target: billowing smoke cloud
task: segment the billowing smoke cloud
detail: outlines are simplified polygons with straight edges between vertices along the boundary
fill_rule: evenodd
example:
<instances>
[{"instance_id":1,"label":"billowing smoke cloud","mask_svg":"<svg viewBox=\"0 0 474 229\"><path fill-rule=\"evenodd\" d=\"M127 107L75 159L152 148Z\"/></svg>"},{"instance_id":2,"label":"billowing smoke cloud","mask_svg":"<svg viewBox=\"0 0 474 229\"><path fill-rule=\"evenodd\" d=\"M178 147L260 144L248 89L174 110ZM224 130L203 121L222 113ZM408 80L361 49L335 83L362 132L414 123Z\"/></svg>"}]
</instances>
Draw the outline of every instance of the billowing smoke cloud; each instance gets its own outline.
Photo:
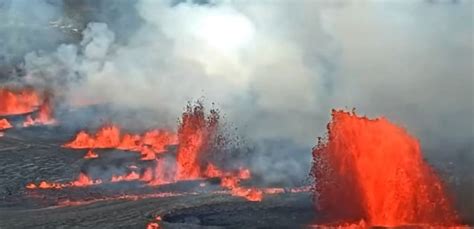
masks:
<instances>
[{"instance_id":1,"label":"billowing smoke cloud","mask_svg":"<svg viewBox=\"0 0 474 229\"><path fill-rule=\"evenodd\" d=\"M385 115L404 126L421 139L427 154L458 152L472 156L473 123L472 34L472 3L468 1L455 4L432 4L424 2L388 2L376 3L369 1L355 3L347 1L332 3L321 1L209 1L204 4L200 1L163 1L142 0L124 3L130 14L136 14L138 23L131 26L91 21L82 32L82 42L60 45L55 52L33 52L25 56L26 82L52 88L69 103L90 102L105 102L121 109L143 109L156 111L151 120L172 127L187 101L203 97L208 102L215 102L229 121L235 125L255 151L250 166L268 182L298 183L297 177L304 179L309 170L311 160L310 149L316 137L324 134L331 108L355 107L362 113L370 115Z\"/></svg>"},{"instance_id":2,"label":"billowing smoke cloud","mask_svg":"<svg viewBox=\"0 0 474 229\"><path fill-rule=\"evenodd\" d=\"M7 75L15 74L15 70L14 66L26 53L31 51L36 48L41 47L45 49L54 50L60 42L65 41L65 36L60 32L48 26L49 21L59 17L61 10L57 5L48 4L43 1L37 1L35 7L31 7L31 1L23 0L16 1L8 0L0 0L0 31L0 80L5 79ZM36 34L36 36L31 35Z\"/></svg>"}]
</instances>

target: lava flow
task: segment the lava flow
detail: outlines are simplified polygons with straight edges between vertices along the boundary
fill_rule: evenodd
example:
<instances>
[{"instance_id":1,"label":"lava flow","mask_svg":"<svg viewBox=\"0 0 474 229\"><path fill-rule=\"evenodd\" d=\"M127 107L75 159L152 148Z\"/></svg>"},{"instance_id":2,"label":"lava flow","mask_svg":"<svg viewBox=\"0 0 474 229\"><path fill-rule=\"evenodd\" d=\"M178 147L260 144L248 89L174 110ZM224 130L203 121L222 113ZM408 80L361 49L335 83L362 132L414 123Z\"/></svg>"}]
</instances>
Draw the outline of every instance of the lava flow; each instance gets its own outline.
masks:
<instances>
[{"instance_id":1,"label":"lava flow","mask_svg":"<svg viewBox=\"0 0 474 229\"><path fill-rule=\"evenodd\" d=\"M431 167L423 160L418 141L403 129L393 124L384 118L372 119L356 116L356 114L340 111L332 111L332 120L328 125L328 137L327 141L320 140L318 144L313 151L313 164L312 173L315 179L315 200L317 209L327 216L326 220L330 222L358 222L362 220L371 226L384 226L388 227L412 225L421 225L452 226L458 224L458 217L450 202L442 182Z\"/></svg>"}]
</instances>

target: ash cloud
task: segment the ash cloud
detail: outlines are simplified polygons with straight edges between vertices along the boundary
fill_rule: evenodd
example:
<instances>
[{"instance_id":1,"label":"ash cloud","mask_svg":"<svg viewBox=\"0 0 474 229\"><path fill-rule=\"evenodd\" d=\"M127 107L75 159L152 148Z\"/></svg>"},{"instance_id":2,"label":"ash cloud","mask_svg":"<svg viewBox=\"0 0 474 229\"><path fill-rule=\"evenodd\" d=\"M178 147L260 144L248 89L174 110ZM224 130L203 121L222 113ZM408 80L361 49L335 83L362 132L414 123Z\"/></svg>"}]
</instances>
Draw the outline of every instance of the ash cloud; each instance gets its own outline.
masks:
<instances>
[{"instance_id":1,"label":"ash cloud","mask_svg":"<svg viewBox=\"0 0 474 229\"><path fill-rule=\"evenodd\" d=\"M282 182L295 185L308 174L311 161L311 150L317 136L322 136L332 108L357 108L359 112L371 116L385 115L421 139L427 158L455 160L457 154L466 155L468 163L473 163L473 84L472 1L460 1L456 4L419 1L382 2L366 1L299 1L162 1L140 0L119 2L99 1L97 8L109 4L113 10L92 12L78 24L81 41L64 43L52 51L48 49L28 53L24 59L25 81L31 84L54 88L57 94L68 103L94 102L107 103L119 109L150 109L155 113L140 122L158 122L164 126L175 126L177 118L188 101L203 97L209 102L214 102L225 115L227 120L238 128L238 132L254 150L250 166L269 183ZM57 14L42 11L51 17Z\"/></svg>"}]
</instances>

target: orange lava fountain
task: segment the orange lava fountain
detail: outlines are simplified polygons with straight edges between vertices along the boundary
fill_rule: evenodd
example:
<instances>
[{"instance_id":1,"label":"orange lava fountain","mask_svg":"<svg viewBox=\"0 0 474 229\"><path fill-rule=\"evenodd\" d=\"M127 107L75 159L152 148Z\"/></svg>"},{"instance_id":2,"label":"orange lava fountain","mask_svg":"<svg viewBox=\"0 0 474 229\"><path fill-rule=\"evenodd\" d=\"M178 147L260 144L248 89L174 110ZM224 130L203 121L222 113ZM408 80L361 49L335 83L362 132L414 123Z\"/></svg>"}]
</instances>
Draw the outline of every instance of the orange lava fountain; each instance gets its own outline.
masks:
<instances>
[{"instance_id":1,"label":"orange lava fountain","mask_svg":"<svg viewBox=\"0 0 474 229\"><path fill-rule=\"evenodd\" d=\"M205 159L207 151L210 149L210 144L216 135L219 118L219 114L215 111L211 109L210 116L206 117L203 106L199 104L195 107L188 105L182 116L181 124L178 133L178 137L179 141L177 159L177 171L176 180L185 180L212 177L221 177L221 186L231 190L231 194L235 196L243 197L250 201L261 201L263 197L263 191L253 188L246 188L240 187L240 180L250 178L250 171L242 169L236 174L231 172L225 172L219 169L213 164Z\"/></svg>"},{"instance_id":2,"label":"orange lava fountain","mask_svg":"<svg viewBox=\"0 0 474 229\"><path fill-rule=\"evenodd\" d=\"M41 100L39 94L31 88L19 89L14 89L0 88L0 116L11 115L15 115L28 113L33 111L41 104Z\"/></svg>"},{"instance_id":3,"label":"orange lava fountain","mask_svg":"<svg viewBox=\"0 0 474 229\"><path fill-rule=\"evenodd\" d=\"M201 161L203 156L204 151L206 151L209 143L215 135L219 117L217 112L211 110L211 116L206 118L203 106L199 104L195 107L188 105L182 116L181 124L178 131L179 144L177 158L177 178L182 180L187 179L194 179L203 177L203 171L206 169L207 165Z\"/></svg>"},{"instance_id":4,"label":"orange lava fountain","mask_svg":"<svg viewBox=\"0 0 474 229\"><path fill-rule=\"evenodd\" d=\"M327 215L329 221L358 222L363 219L369 226L383 226L390 227L408 225L428 225L451 226L458 224L458 217L450 202L442 182L431 167L423 159L418 141L403 129L393 124L385 118L371 119L356 116L355 114L341 111L332 111L332 120L328 125L328 138L326 142L320 141L313 151L313 164L312 173L315 179L315 199L318 210Z\"/></svg>"}]
</instances>

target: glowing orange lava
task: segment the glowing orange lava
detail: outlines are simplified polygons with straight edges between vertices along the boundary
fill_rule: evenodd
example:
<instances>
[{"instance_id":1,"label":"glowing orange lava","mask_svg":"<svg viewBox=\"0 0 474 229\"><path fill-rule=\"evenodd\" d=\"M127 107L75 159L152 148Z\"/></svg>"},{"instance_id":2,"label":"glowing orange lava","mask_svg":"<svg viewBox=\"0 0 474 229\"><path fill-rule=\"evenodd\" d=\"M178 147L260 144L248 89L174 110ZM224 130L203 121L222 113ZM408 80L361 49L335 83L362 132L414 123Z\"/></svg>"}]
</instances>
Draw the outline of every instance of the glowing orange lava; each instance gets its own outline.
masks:
<instances>
[{"instance_id":1,"label":"glowing orange lava","mask_svg":"<svg viewBox=\"0 0 474 229\"><path fill-rule=\"evenodd\" d=\"M80 173L78 178L74 181L71 184L71 186L77 187L81 187L100 184L103 182L100 180L94 180L90 178L90 177L83 173Z\"/></svg>"},{"instance_id":2,"label":"glowing orange lava","mask_svg":"<svg viewBox=\"0 0 474 229\"><path fill-rule=\"evenodd\" d=\"M222 177L221 180L221 186L227 188L231 190L231 195L235 196L242 197L250 201L261 201L263 198L263 191L255 188L246 188L239 186L240 180L238 177L228 176L226 177Z\"/></svg>"},{"instance_id":3,"label":"glowing orange lava","mask_svg":"<svg viewBox=\"0 0 474 229\"><path fill-rule=\"evenodd\" d=\"M155 161L155 165L154 170L150 168L149 170L145 171L144 175L141 179L148 179L148 185L153 186L176 182L175 175L176 175L170 164L167 164L165 160L162 158L157 158Z\"/></svg>"},{"instance_id":4,"label":"glowing orange lava","mask_svg":"<svg viewBox=\"0 0 474 229\"><path fill-rule=\"evenodd\" d=\"M125 134L122 139L121 143L117 147L117 149L123 150L136 151L140 151L142 147L141 144L142 144L140 135Z\"/></svg>"},{"instance_id":5,"label":"glowing orange lava","mask_svg":"<svg viewBox=\"0 0 474 229\"><path fill-rule=\"evenodd\" d=\"M42 181L37 185L33 183L30 183L26 185L27 190L28 189L62 189L68 187L84 187L88 186L101 184L102 182L100 179L94 180L87 175L81 172L76 180L73 181L68 183L61 183Z\"/></svg>"},{"instance_id":6,"label":"glowing orange lava","mask_svg":"<svg viewBox=\"0 0 474 229\"><path fill-rule=\"evenodd\" d=\"M239 185L241 181L252 178L249 169L241 168L237 170L227 171L220 168L213 163L210 156L211 152L218 152L213 145L217 131L219 115L212 109L209 116L205 114L203 107L199 102L197 106L188 106L183 114L177 134L164 130L150 130L142 134L123 133L117 125L110 124L100 127L94 135L81 130L73 140L63 145L63 147L77 149L89 149L84 159L90 159L100 157L92 149L117 149L141 153L141 160L146 160L146 167L139 171L136 165L129 166L129 173L120 175L114 174L109 179L103 181L108 183L135 181L142 182L149 186L156 186L186 180L202 180L208 178L220 178L222 187L229 190L230 195L242 197L252 201L261 201L265 190L253 188L245 188ZM82 172L76 180L68 183L58 183L42 181L39 185L31 184L26 185L27 189L57 189L67 187L80 187L101 184L103 180L94 180ZM178 145L176 157L166 148L170 145Z\"/></svg>"},{"instance_id":7,"label":"glowing orange lava","mask_svg":"<svg viewBox=\"0 0 474 229\"><path fill-rule=\"evenodd\" d=\"M33 111L41 104L41 100L40 96L36 91L31 88L15 89L0 88L0 116L11 115L15 115L28 113Z\"/></svg>"},{"instance_id":8,"label":"glowing orange lava","mask_svg":"<svg viewBox=\"0 0 474 229\"><path fill-rule=\"evenodd\" d=\"M169 131L159 130L153 130L146 132L142 136L134 134L125 134L121 138L121 131L119 127L115 125L105 125L99 129L95 135L91 135L84 131L80 131L71 142L64 144L63 147L77 149L108 148L114 148L122 150L133 151L140 152L143 156L143 160L151 160L155 159L155 154L166 152L166 146L169 145L177 144L177 138L175 134Z\"/></svg>"},{"instance_id":9,"label":"glowing orange lava","mask_svg":"<svg viewBox=\"0 0 474 229\"><path fill-rule=\"evenodd\" d=\"M23 127L27 127L37 125L50 125L56 123L55 119L53 117L53 111L51 103L51 102L48 96L46 98L40 106L37 114L35 118L34 118L30 115L27 116L26 119L23 124Z\"/></svg>"},{"instance_id":10,"label":"glowing orange lava","mask_svg":"<svg viewBox=\"0 0 474 229\"><path fill-rule=\"evenodd\" d=\"M363 219L369 226L384 226L388 227L410 225L433 225L450 226L458 224L458 217L450 202L446 192L440 179L429 165L423 160L418 141L403 129L382 118L372 120L364 117L359 117L352 113L340 111L332 111L332 120L328 125L328 141L320 141L313 151L313 166L312 173L315 178L315 201L317 205L317 209L328 216L329 220L351 222L357 222Z\"/></svg>"},{"instance_id":11,"label":"glowing orange lava","mask_svg":"<svg viewBox=\"0 0 474 229\"><path fill-rule=\"evenodd\" d=\"M221 181L220 185L225 188L229 189L231 191L231 195L236 196L242 197L250 201L260 201L263 199L263 195L264 191L259 189L253 188L245 188L240 186L240 181L242 180L249 179L251 176L249 169L241 169L235 173L231 172L226 172L221 170L214 165L210 163L204 173L205 177L220 177Z\"/></svg>"},{"instance_id":12,"label":"glowing orange lava","mask_svg":"<svg viewBox=\"0 0 474 229\"><path fill-rule=\"evenodd\" d=\"M202 171L206 168L205 164L201 163L201 154L207 149L209 141L214 137L219 118L218 113L211 111L211 117L206 117L203 106L200 104L196 106L192 106L188 105L182 116L181 124L178 131L179 144L177 158L177 178L182 180L187 179L194 179L202 177Z\"/></svg>"},{"instance_id":13,"label":"glowing orange lava","mask_svg":"<svg viewBox=\"0 0 474 229\"><path fill-rule=\"evenodd\" d=\"M94 159L99 157L99 155L92 150L88 150L88 151L84 157L84 159Z\"/></svg>"},{"instance_id":14,"label":"glowing orange lava","mask_svg":"<svg viewBox=\"0 0 474 229\"><path fill-rule=\"evenodd\" d=\"M156 216L154 220L153 221L148 223L146 228L149 229L157 229L161 228L159 224L159 221L160 223L162 219L161 216Z\"/></svg>"},{"instance_id":15,"label":"glowing orange lava","mask_svg":"<svg viewBox=\"0 0 474 229\"><path fill-rule=\"evenodd\" d=\"M0 130L5 130L11 128L12 128L12 126L8 121L7 119L0 119Z\"/></svg>"},{"instance_id":16,"label":"glowing orange lava","mask_svg":"<svg viewBox=\"0 0 474 229\"><path fill-rule=\"evenodd\" d=\"M116 182L127 181L131 181L138 180L140 178L139 174L133 171L128 174L123 176L112 176L111 182Z\"/></svg>"}]
</instances>

